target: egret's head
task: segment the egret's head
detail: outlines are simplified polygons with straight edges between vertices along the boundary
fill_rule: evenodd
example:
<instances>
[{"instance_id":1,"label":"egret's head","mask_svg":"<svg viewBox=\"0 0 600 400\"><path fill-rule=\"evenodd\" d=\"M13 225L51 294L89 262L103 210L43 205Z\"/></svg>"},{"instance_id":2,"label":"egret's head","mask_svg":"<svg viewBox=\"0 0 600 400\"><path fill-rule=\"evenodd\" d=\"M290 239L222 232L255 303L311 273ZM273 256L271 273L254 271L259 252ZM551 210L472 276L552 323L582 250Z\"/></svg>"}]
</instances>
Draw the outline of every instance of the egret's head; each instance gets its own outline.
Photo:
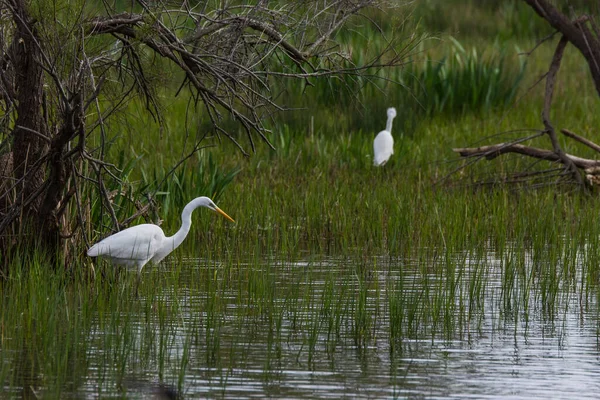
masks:
<instances>
[{"instance_id":1,"label":"egret's head","mask_svg":"<svg viewBox=\"0 0 600 400\"><path fill-rule=\"evenodd\" d=\"M199 199L198 197L199 205L202 206L206 207L215 212L221 215L227 219L232 222L235 222L232 218L217 206L210 198L206 197L200 197Z\"/></svg>"},{"instance_id":2,"label":"egret's head","mask_svg":"<svg viewBox=\"0 0 600 400\"><path fill-rule=\"evenodd\" d=\"M396 109L393 107L391 107L387 109L387 114L388 118L395 118L396 116Z\"/></svg>"}]
</instances>

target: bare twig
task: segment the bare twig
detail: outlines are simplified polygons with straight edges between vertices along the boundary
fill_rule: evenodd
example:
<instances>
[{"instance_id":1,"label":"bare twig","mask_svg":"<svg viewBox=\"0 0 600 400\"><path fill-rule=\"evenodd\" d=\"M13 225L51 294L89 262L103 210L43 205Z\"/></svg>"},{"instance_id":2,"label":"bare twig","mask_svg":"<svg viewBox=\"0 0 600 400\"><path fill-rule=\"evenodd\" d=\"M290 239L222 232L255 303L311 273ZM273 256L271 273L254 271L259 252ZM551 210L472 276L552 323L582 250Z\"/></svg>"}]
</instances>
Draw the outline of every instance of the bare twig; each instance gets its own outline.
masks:
<instances>
[{"instance_id":1,"label":"bare twig","mask_svg":"<svg viewBox=\"0 0 600 400\"><path fill-rule=\"evenodd\" d=\"M600 146L591 141L590 140L580 136L567 129L561 129L561 132L565 135L572 138L577 141L585 145L598 152L600 152Z\"/></svg>"},{"instance_id":2,"label":"bare twig","mask_svg":"<svg viewBox=\"0 0 600 400\"><path fill-rule=\"evenodd\" d=\"M568 42L566 36L562 36L556 48L549 70L546 80L546 89L544 103L544 107L542 113L542 120L551 141L554 152L555 152L565 166L572 174L575 180L580 184L584 183L581 175L572 161L563 151L560 145L555 131L550 119L550 111L554 89L555 82L565 48Z\"/></svg>"}]
</instances>

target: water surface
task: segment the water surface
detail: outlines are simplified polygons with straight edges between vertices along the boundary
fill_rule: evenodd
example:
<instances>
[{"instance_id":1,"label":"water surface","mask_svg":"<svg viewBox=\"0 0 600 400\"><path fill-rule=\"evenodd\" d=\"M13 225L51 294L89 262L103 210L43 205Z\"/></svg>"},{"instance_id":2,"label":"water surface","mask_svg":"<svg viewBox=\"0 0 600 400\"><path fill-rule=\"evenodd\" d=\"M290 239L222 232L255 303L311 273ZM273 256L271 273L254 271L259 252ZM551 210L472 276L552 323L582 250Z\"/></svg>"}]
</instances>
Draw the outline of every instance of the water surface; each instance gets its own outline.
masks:
<instances>
[{"instance_id":1,"label":"water surface","mask_svg":"<svg viewBox=\"0 0 600 400\"><path fill-rule=\"evenodd\" d=\"M146 271L143 278L161 287L150 293L131 294L130 302L137 302L134 308L125 310L118 318L103 312L95 316L90 330L83 331L78 347L81 353L70 356L72 378L53 387L52 371L39 364L33 377L5 383L5 395L21 395L26 384L41 397L83 398L116 397L144 398L161 390L178 390L186 398L459 398L596 398L600 388L597 293L582 283L585 258L579 258L574 272L539 255L507 249L501 256L492 252L478 256L461 253L445 255L428 262L390 257L365 257L358 261L342 257L307 256L301 259L281 261L273 258L228 266L223 262L187 259L175 281L160 278L162 271ZM1 361L23 369L22 352L3 348ZM116 285L131 285L126 279Z\"/></svg>"}]
</instances>

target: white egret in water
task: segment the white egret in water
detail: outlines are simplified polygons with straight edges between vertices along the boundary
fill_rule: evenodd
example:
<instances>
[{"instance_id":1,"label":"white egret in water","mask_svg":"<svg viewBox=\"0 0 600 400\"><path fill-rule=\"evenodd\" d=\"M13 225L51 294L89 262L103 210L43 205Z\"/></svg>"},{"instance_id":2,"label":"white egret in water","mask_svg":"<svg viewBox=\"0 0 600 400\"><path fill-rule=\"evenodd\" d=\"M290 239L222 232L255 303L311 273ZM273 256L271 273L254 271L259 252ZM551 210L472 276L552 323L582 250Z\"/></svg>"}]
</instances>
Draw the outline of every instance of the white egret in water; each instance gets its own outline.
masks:
<instances>
[{"instance_id":1,"label":"white egret in water","mask_svg":"<svg viewBox=\"0 0 600 400\"><path fill-rule=\"evenodd\" d=\"M146 263L151 262L156 265L181 244L188 234L192 223L191 214L197 207L205 207L220 214L232 222L236 222L223 211L208 197L198 197L187 204L182 213L182 226L173 236L167 237L159 226L152 224L143 224L134 226L114 234L93 245L86 254L91 257L105 257L115 264L125 265L129 267L136 267L139 274Z\"/></svg>"},{"instance_id":2,"label":"white egret in water","mask_svg":"<svg viewBox=\"0 0 600 400\"><path fill-rule=\"evenodd\" d=\"M388 118L387 120L386 129L378 133L378 134L374 140L373 146L374 152L374 166L383 166L389 159L393 152L394 141L391 133L393 120L396 116L396 109L392 107L387 109L387 114Z\"/></svg>"}]
</instances>

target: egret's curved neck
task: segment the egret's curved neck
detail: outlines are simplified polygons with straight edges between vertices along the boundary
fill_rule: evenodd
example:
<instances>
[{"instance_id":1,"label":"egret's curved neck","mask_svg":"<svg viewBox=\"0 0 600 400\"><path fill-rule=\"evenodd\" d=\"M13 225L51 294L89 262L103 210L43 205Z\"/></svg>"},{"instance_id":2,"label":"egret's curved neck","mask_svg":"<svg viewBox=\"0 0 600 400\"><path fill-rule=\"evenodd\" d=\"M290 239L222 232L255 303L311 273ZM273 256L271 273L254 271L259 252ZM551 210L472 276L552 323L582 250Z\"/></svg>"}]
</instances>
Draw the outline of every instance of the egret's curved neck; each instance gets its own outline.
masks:
<instances>
[{"instance_id":1,"label":"egret's curved neck","mask_svg":"<svg viewBox=\"0 0 600 400\"><path fill-rule=\"evenodd\" d=\"M179 230L172 236L167 239L171 242L169 245L171 251L180 246L188 234L191 226L191 216L193 211L197 208L202 206L195 200L186 205L183 211L181 216L182 220L182 224Z\"/></svg>"},{"instance_id":2,"label":"egret's curved neck","mask_svg":"<svg viewBox=\"0 0 600 400\"><path fill-rule=\"evenodd\" d=\"M386 131L390 132L391 134L392 129L392 125L394 117L390 116L388 116L386 127Z\"/></svg>"}]
</instances>

